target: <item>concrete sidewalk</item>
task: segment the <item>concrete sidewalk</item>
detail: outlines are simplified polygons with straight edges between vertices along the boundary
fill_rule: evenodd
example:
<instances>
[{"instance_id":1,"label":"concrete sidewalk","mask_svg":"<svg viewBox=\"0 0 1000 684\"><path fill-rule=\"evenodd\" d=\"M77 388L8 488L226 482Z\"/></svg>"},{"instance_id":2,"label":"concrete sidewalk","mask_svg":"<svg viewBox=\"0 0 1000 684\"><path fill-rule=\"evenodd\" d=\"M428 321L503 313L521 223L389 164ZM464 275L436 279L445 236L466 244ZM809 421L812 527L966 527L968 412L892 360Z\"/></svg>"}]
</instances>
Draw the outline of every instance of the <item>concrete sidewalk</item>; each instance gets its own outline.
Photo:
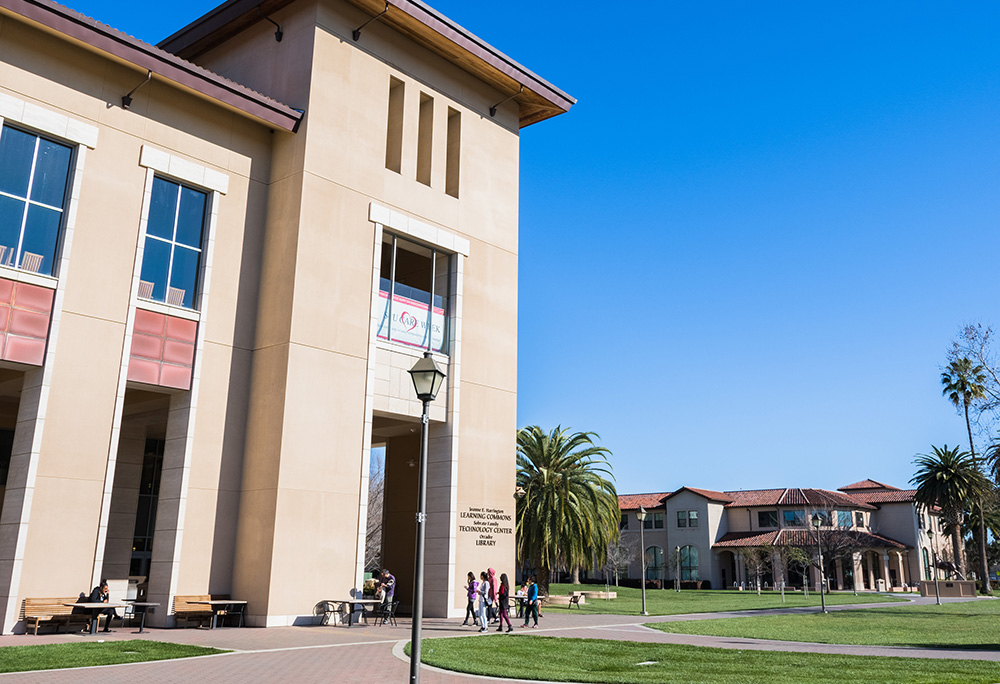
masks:
<instances>
[{"instance_id":1,"label":"concrete sidewalk","mask_svg":"<svg viewBox=\"0 0 1000 684\"><path fill-rule=\"evenodd\" d=\"M224 655L117 666L0 675L0 684L8 681L29 684L133 684L139 682L190 682L195 681L252 682L293 681L297 684L407 681L410 664L400 656L402 644L409 640L411 621L402 618L397 626L320 626L261 629L151 629L139 636L136 629L119 629L109 635L97 634L96 639L115 640L144 639L209 646L234 651ZM651 617L548 612L537 629L515 627L515 632L504 639L540 635L759 650L847 654L855 655L1000 661L1000 651L833 645L670 634L643 627L641 623L744 617L753 615L815 612L815 608ZM458 620L424 619L423 638L439 638L478 635L478 629L462 627ZM78 634L0 636L0 646L90 641L96 638ZM510 682L515 680L473 677L423 667L421 679L428 684L469 684L473 682ZM899 603L884 604L872 603L863 607L899 606ZM836 610L861 608L856 605L830 608Z\"/></svg>"}]
</instances>

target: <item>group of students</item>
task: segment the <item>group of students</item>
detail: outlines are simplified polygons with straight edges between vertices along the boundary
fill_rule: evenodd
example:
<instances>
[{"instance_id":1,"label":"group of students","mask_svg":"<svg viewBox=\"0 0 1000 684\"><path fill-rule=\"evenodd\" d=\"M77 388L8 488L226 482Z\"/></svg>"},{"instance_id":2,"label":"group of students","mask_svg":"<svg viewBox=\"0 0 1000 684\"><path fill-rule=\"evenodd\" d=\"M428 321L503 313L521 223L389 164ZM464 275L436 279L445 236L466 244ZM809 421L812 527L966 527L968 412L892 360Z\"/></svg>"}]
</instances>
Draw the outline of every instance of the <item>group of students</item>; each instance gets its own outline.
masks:
<instances>
[{"instance_id":1,"label":"group of students","mask_svg":"<svg viewBox=\"0 0 1000 684\"><path fill-rule=\"evenodd\" d=\"M498 622L497 632L502 632L504 621L507 625L507 632L513 631L509 615L509 605L510 589L506 573L501 573L498 582L494 568L481 572L478 582L473 572L468 572L466 588L468 600L467 610L463 626L468 625L470 614L473 619L473 625L480 627L480 632L487 632L489 623ZM534 576L530 576L524 583L517 595L525 609L523 627L528 627L529 619L533 617L534 627L538 627L538 591Z\"/></svg>"}]
</instances>

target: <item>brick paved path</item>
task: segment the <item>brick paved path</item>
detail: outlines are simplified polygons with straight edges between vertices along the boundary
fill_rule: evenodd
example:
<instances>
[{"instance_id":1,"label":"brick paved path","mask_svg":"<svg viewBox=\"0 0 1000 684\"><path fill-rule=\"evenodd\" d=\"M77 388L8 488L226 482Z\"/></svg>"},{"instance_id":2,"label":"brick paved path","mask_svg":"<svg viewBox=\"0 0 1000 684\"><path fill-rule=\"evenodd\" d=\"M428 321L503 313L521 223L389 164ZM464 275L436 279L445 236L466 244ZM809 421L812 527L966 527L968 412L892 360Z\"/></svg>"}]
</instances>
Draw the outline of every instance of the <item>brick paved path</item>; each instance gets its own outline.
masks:
<instances>
[{"instance_id":1,"label":"brick paved path","mask_svg":"<svg viewBox=\"0 0 1000 684\"><path fill-rule=\"evenodd\" d=\"M323 626L262 629L153 629L140 636L134 629L120 629L109 635L97 635L108 640L148 639L232 649L233 654L105 667L0 675L0 684L109 684L217 682L266 683L287 681L303 684L407 682L409 665L402 655L402 645L409 639L410 621L401 619L398 626L356 626L352 628ZM641 623L651 622L744 617L750 615L813 612L815 608L653 617L567 613L549 613L542 619L540 629L518 629L510 638L538 635L609 639L746 649L931 658L950 658L1000 661L1000 651L835 645L669 634L643 627ZM424 667L420 679L427 684L461 684L515 681L461 675ZM477 633L470 627L462 628L457 620L425 619L423 631L425 638L468 636ZM0 637L0 646L87 641L95 638L78 634L46 635L36 637L25 635ZM856 609L863 606L833 606L831 610ZM900 604L865 604L870 607Z\"/></svg>"}]
</instances>

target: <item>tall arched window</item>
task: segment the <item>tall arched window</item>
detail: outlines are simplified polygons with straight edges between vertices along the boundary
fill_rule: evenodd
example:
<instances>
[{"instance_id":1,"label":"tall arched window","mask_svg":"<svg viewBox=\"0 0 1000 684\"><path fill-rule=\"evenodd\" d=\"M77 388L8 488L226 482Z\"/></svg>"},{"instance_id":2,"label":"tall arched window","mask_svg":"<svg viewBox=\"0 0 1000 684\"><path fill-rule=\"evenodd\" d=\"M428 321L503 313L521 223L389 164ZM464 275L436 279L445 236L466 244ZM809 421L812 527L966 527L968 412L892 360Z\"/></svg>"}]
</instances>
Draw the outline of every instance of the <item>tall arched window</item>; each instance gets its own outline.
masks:
<instances>
[{"instance_id":1,"label":"tall arched window","mask_svg":"<svg viewBox=\"0 0 1000 684\"><path fill-rule=\"evenodd\" d=\"M663 549L659 546L650 546L645 550L646 570L646 580L663 580L665 576L665 559Z\"/></svg>"},{"instance_id":2,"label":"tall arched window","mask_svg":"<svg viewBox=\"0 0 1000 684\"><path fill-rule=\"evenodd\" d=\"M688 545L680 548L680 557L681 581L697 581L699 578L699 567L698 548Z\"/></svg>"},{"instance_id":3,"label":"tall arched window","mask_svg":"<svg viewBox=\"0 0 1000 684\"><path fill-rule=\"evenodd\" d=\"M931 565L927 548L922 548L922 554L924 569L925 580L930 581L932 578Z\"/></svg>"}]
</instances>

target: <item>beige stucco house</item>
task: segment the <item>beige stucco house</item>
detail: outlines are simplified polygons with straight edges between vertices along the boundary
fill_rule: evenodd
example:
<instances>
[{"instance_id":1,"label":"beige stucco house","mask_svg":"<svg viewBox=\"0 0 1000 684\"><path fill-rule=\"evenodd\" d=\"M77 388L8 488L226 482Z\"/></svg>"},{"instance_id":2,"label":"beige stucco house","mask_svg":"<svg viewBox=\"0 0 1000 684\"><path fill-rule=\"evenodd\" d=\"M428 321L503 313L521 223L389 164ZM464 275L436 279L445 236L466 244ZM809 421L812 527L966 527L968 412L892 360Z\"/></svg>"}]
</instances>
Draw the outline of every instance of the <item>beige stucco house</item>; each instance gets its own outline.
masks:
<instances>
[{"instance_id":1,"label":"beige stucco house","mask_svg":"<svg viewBox=\"0 0 1000 684\"><path fill-rule=\"evenodd\" d=\"M0 492L0 602L4 633L17 630L25 597L77 596L102 578L141 578L150 601L161 603L149 622L169 626L175 595L223 593L247 600L249 624L272 626L311 622L316 602L350 595L363 576L370 452L374 445L387 449L383 562L395 574L404 611L411 594L420 407L406 372L426 351L447 371L447 382L431 409L425 614L458 614L466 604L460 585L465 568L512 567L516 374L519 129L567 111L575 100L417 0L229 0L154 47L48 0L0 0Z\"/></svg>"}]
</instances>

